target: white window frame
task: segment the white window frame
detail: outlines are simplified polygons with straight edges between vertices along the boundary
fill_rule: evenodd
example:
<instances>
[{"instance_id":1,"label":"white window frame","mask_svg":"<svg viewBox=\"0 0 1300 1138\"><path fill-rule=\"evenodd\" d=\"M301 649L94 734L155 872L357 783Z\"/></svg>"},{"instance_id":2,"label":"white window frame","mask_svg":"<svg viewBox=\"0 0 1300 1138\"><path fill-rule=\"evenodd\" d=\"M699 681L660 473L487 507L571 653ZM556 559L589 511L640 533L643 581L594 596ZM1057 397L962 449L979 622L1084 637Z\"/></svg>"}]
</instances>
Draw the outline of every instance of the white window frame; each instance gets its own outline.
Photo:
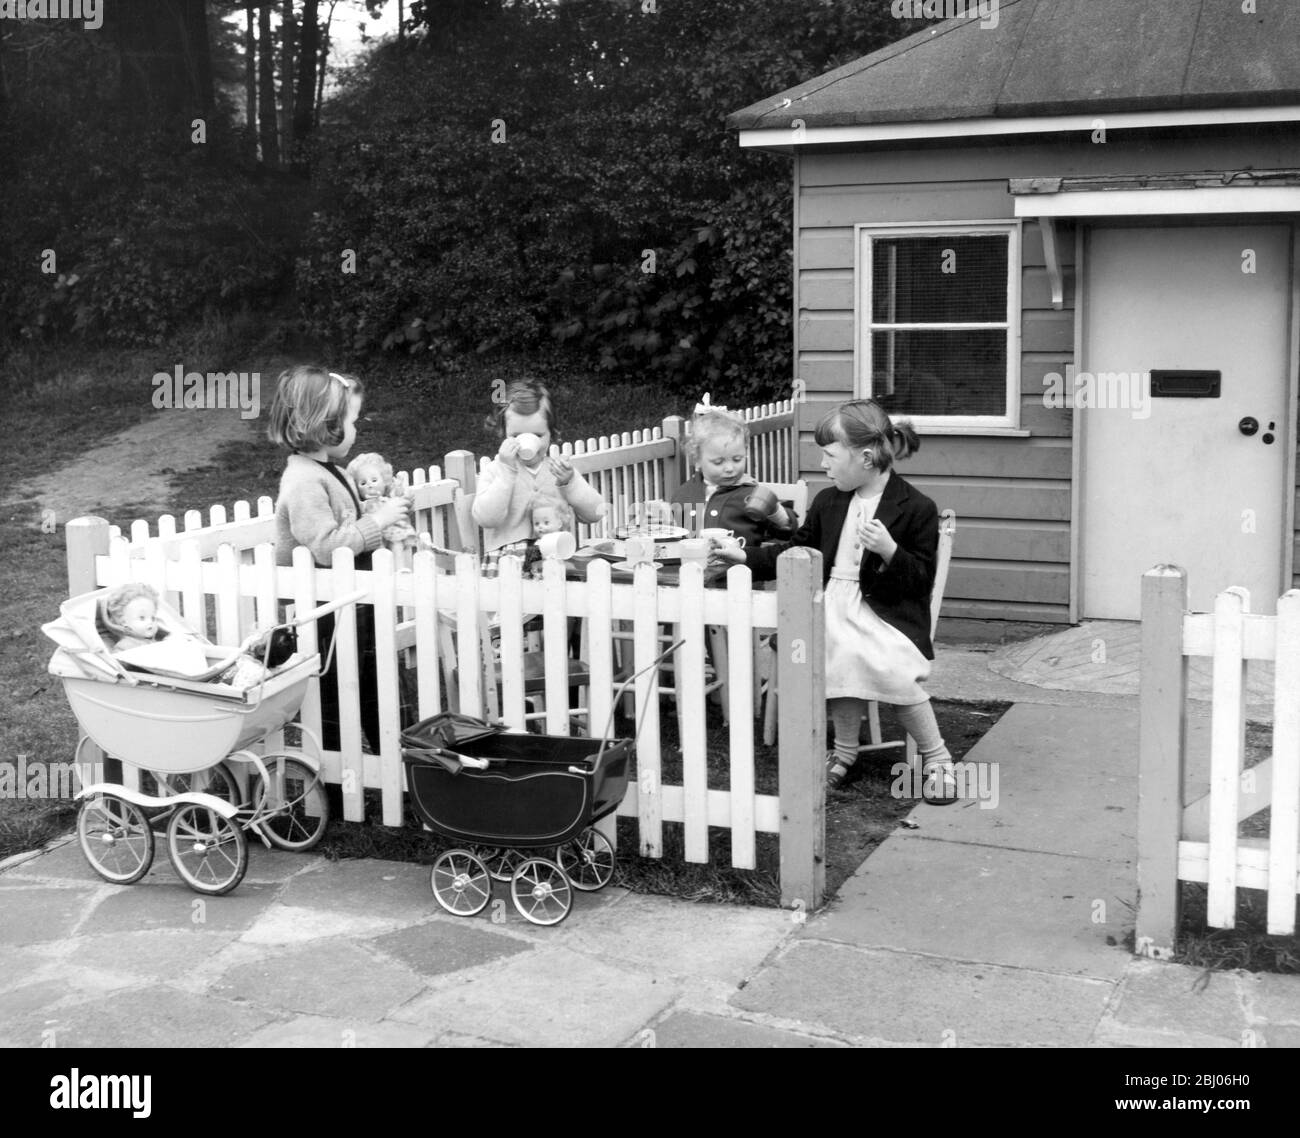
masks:
<instances>
[{"instance_id":1,"label":"white window frame","mask_svg":"<svg viewBox=\"0 0 1300 1138\"><path fill-rule=\"evenodd\" d=\"M872 397L871 380L873 373L872 334L877 331L926 331L1005 330L1007 336L1005 406L1002 415L919 415L903 412L921 432L962 434L1027 433L1020 430L1021 326L1021 222L1004 220L931 223L871 223L855 225L855 315L854 392L858 398ZM870 288L873 277L873 238L925 237L931 238L947 236L1004 236L1008 242L1007 273L1007 310L1005 322L879 324L873 321Z\"/></svg>"}]
</instances>

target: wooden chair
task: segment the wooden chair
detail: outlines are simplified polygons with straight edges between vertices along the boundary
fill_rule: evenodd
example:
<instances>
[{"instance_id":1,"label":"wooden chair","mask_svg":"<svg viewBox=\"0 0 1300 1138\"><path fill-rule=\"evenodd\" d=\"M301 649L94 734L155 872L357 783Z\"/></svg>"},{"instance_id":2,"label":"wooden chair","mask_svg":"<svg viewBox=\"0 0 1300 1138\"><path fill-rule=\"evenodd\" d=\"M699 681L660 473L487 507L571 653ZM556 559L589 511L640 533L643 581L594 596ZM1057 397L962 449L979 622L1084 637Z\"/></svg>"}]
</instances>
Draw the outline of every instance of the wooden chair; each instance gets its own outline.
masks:
<instances>
[{"instance_id":1,"label":"wooden chair","mask_svg":"<svg viewBox=\"0 0 1300 1138\"><path fill-rule=\"evenodd\" d=\"M956 527L956 516L952 509L942 511L939 521L939 540L936 562L936 569L930 602L932 639L936 631L950 566ZM909 736L901 740L882 741L878 703L870 700L866 714L871 742L859 746L859 754L905 746L908 763L914 765L918 758L914 740ZM774 686L769 682L766 689L767 699L764 714L764 743L770 747L776 740L776 694ZM775 649L769 652L768 664L771 668L771 679L775 678Z\"/></svg>"}]
</instances>

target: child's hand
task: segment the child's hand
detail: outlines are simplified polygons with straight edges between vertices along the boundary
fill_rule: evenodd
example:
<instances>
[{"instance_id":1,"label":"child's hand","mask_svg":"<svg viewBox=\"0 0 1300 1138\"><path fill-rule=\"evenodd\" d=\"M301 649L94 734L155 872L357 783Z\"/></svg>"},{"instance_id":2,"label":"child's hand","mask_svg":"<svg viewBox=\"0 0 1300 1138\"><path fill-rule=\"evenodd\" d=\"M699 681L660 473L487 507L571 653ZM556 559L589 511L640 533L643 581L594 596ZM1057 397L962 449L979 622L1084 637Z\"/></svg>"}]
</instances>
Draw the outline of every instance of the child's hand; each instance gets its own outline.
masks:
<instances>
[{"instance_id":1,"label":"child's hand","mask_svg":"<svg viewBox=\"0 0 1300 1138\"><path fill-rule=\"evenodd\" d=\"M563 456L553 456L548 459L551 472L558 486L562 487L567 485L574 478L574 471L570 460Z\"/></svg>"},{"instance_id":2,"label":"child's hand","mask_svg":"<svg viewBox=\"0 0 1300 1138\"><path fill-rule=\"evenodd\" d=\"M513 436L503 439L497 453L498 460L506 467L513 470L517 470L519 461L518 457L519 447L517 440Z\"/></svg>"},{"instance_id":3,"label":"child's hand","mask_svg":"<svg viewBox=\"0 0 1300 1138\"><path fill-rule=\"evenodd\" d=\"M382 504L371 514L381 531L394 525L407 522L409 507L409 501L404 497L393 497L384 500Z\"/></svg>"},{"instance_id":4,"label":"child's hand","mask_svg":"<svg viewBox=\"0 0 1300 1138\"><path fill-rule=\"evenodd\" d=\"M886 564L890 562L898 547L885 526L874 518L870 521L860 524L858 528L858 535L867 550L880 556Z\"/></svg>"}]
</instances>

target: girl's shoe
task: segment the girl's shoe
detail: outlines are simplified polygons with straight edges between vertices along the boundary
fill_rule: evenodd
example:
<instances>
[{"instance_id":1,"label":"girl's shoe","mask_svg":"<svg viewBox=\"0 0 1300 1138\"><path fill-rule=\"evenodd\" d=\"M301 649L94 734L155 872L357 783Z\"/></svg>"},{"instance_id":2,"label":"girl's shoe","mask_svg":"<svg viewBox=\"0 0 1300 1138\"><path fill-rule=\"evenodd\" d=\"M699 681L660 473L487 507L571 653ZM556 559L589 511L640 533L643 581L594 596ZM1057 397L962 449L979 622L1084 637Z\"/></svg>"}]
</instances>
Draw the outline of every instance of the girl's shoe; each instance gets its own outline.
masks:
<instances>
[{"instance_id":1,"label":"girl's shoe","mask_svg":"<svg viewBox=\"0 0 1300 1138\"><path fill-rule=\"evenodd\" d=\"M827 754L827 763L826 786L828 792L841 788L852 766L844 764L833 750Z\"/></svg>"},{"instance_id":2,"label":"girl's shoe","mask_svg":"<svg viewBox=\"0 0 1300 1138\"><path fill-rule=\"evenodd\" d=\"M925 802L934 805L950 805L959 800L959 790L958 781L951 760L940 760L923 766L922 797Z\"/></svg>"}]
</instances>

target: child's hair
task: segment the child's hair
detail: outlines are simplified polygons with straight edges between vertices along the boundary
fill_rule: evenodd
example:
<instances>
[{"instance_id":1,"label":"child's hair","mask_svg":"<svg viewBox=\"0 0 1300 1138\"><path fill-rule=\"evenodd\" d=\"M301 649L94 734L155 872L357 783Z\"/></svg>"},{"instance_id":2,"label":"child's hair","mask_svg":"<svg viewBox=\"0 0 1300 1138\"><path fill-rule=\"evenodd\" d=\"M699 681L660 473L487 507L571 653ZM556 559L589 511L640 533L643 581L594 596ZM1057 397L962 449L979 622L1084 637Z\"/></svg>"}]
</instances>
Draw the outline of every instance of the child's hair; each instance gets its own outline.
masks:
<instances>
[{"instance_id":1,"label":"child's hair","mask_svg":"<svg viewBox=\"0 0 1300 1138\"><path fill-rule=\"evenodd\" d=\"M692 461L697 460L703 444L712 439L738 439L742 447L747 443L749 435L748 427L742 419L727 410L711 408L697 412L693 419L691 433L687 442L687 451Z\"/></svg>"},{"instance_id":2,"label":"child's hair","mask_svg":"<svg viewBox=\"0 0 1300 1138\"><path fill-rule=\"evenodd\" d=\"M159 593L151 586L141 582L130 582L114 588L105 598L103 606L103 617L105 625L113 632L120 635L128 632L124 623L124 613L129 604L139 599L149 599L157 609L160 604Z\"/></svg>"},{"instance_id":3,"label":"child's hair","mask_svg":"<svg viewBox=\"0 0 1300 1138\"><path fill-rule=\"evenodd\" d=\"M557 443L561 441L557 415L548 390L540 381L526 378L511 383L496 410L485 419L485 426L503 440L506 436L505 415L509 410L521 416L530 416L539 412L545 416L552 443Z\"/></svg>"},{"instance_id":4,"label":"child's hair","mask_svg":"<svg viewBox=\"0 0 1300 1138\"><path fill-rule=\"evenodd\" d=\"M356 377L328 371L318 366L300 365L281 372L269 414L267 435L272 442L293 452L318 450L322 447L336 445L342 441L352 398L364 396L363 384Z\"/></svg>"},{"instance_id":5,"label":"child's hair","mask_svg":"<svg viewBox=\"0 0 1300 1138\"><path fill-rule=\"evenodd\" d=\"M392 466L377 453L369 452L357 456L346 466L346 473L355 481L359 481L362 472L366 470L377 469L383 479L386 493L390 490L393 484L394 474Z\"/></svg>"},{"instance_id":6,"label":"child's hair","mask_svg":"<svg viewBox=\"0 0 1300 1138\"><path fill-rule=\"evenodd\" d=\"M554 511L561 525L567 528L572 526L574 519L574 512L567 502L549 495L538 495L532 502L530 508L530 516L540 509L550 509Z\"/></svg>"},{"instance_id":7,"label":"child's hair","mask_svg":"<svg viewBox=\"0 0 1300 1138\"><path fill-rule=\"evenodd\" d=\"M836 440L851 448L868 448L873 464L881 470L890 470L895 459L905 459L920 448L920 440L909 420L901 419L895 423L874 399L852 400L840 405L824 417L815 429L815 438L818 446L825 446Z\"/></svg>"}]
</instances>

